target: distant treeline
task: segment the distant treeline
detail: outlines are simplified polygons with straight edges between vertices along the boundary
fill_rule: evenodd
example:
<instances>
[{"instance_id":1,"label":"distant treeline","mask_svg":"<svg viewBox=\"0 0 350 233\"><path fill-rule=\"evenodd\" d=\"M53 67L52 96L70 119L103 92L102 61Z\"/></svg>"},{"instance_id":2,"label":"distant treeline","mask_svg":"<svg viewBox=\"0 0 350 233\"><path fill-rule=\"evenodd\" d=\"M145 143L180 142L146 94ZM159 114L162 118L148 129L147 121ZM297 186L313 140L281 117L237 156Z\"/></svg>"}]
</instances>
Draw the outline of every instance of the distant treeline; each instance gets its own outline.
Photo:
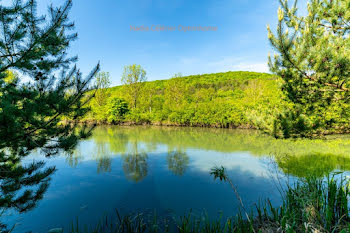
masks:
<instances>
[{"instance_id":1,"label":"distant treeline","mask_svg":"<svg viewBox=\"0 0 350 233\"><path fill-rule=\"evenodd\" d=\"M127 85L113 87L105 89L105 95L106 100L99 104L94 99L90 103L92 110L84 120L95 121L102 123L155 124L187 126L225 127L235 127L260 128L260 123L272 121L271 116L281 109L285 103L282 101L282 94L278 86L278 82L276 78L270 74L250 72L229 72L222 73L186 76L186 77L177 76L168 80L162 80L140 83L141 88L135 104ZM113 103L119 104L121 108L124 102L124 110L113 112L120 115L118 119L110 116Z\"/></svg>"},{"instance_id":2,"label":"distant treeline","mask_svg":"<svg viewBox=\"0 0 350 233\"><path fill-rule=\"evenodd\" d=\"M147 124L208 127L235 128L252 128L259 129L274 135L283 134L284 127L283 123L288 124L287 119L277 119L294 105L286 99L281 89L281 80L272 74L249 72L227 72L219 73L187 76L175 75L172 79L146 82L130 82L124 85L108 88L101 88L97 90L95 99L88 103L92 110L85 116L84 121L113 124ZM337 124L342 125L347 120L342 118L341 106L330 111L325 109L325 122L327 119L333 124L328 129L321 127L322 132L336 131ZM305 127L299 122L294 122L293 127Z\"/></svg>"}]
</instances>

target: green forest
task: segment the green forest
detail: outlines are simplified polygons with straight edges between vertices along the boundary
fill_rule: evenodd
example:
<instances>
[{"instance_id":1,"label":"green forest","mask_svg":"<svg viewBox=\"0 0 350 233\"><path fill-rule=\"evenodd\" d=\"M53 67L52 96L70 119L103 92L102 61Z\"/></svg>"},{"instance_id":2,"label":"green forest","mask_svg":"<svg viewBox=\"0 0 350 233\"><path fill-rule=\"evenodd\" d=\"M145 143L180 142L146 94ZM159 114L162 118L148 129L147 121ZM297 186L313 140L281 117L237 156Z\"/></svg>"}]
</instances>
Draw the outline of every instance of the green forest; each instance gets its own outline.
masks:
<instances>
[{"instance_id":1,"label":"green forest","mask_svg":"<svg viewBox=\"0 0 350 233\"><path fill-rule=\"evenodd\" d=\"M240 127L249 128L253 127L257 128L263 122L267 123L269 119L264 119L267 115L274 114L285 104L281 99L282 94L278 86L278 81L273 75L261 73L247 72L229 72L223 73L196 75L182 77L179 75L168 80L163 80L140 83L141 88L136 107L132 105L133 99L128 93L129 89L127 85L114 87L103 90L98 90L98 92L106 92L105 100L101 106L95 99L90 102L92 111L86 118L88 120L97 120L101 122L139 124L147 123L168 125L222 127L227 128ZM117 121L109 117L114 99L119 99L127 103L126 110Z\"/></svg>"},{"instance_id":2,"label":"green forest","mask_svg":"<svg viewBox=\"0 0 350 233\"><path fill-rule=\"evenodd\" d=\"M289 113L294 105L286 96L281 87L283 80L272 74L240 71L238 72L231 72L186 76L182 77L180 73L167 80L137 82L109 88L97 88L95 96L89 104L92 110L84 117L83 122L114 124L144 124L186 126L232 128L249 128L258 129L278 137L288 136L288 130L300 128L300 133L304 136L344 132L350 128L350 124L347 120L349 113L349 105L338 101L328 106L318 107L317 112L308 114L302 113L298 115ZM97 75L100 82L108 85L109 76L107 72L102 72ZM130 86L137 86L137 96L132 94L136 91ZM306 127L315 128L311 131L303 132Z\"/></svg>"}]
</instances>

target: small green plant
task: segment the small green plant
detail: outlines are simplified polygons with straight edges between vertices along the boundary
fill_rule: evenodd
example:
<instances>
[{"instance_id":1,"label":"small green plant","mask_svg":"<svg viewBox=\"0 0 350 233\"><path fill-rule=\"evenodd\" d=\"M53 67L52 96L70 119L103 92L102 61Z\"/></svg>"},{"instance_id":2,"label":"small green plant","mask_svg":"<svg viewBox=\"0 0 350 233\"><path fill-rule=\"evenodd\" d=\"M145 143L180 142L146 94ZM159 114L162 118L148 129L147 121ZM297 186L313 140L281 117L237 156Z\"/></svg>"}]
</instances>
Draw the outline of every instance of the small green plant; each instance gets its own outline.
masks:
<instances>
[{"instance_id":1,"label":"small green plant","mask_svg":"<svg viewBox=\"0 0 350 233\"><path fill-rule=\"evenodd\" d=\"M229 183L236 196L236 197L240 204L244 212L246 217L252 228L251 228L254 233L255 231L253 227L253 223L250 218L248 213L245 207L241 197L237 189L231 180L227 175L224 167L223 166L219 167L215 166L217 167L212 168L210 174L214 176L214 179L220 179L220 181L224 181Z\"/></svg>"}]
</instances>

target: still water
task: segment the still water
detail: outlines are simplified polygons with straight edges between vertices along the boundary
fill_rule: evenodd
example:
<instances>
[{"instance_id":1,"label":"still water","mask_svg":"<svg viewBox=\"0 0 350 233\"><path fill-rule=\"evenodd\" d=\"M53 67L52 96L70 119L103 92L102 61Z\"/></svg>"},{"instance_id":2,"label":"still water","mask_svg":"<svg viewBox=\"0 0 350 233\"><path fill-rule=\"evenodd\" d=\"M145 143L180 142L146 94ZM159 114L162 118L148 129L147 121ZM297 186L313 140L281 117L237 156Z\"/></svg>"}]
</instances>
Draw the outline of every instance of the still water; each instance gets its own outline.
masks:
<instances>
[{"instance_id":1,"label":"still water","mask_svg":"<svg viewBox=\"0 0 350 233\"><path fill-rule=\"evenodd\" d=\"M52 175L49 188L33 210L20 214L15 211L7 211L0 219L10 226L17 224L13 232L45 232L53 228L69 229L70 225L78 219L81 225L93 225L105 215L113 215L116 209L122 213L133 212L155 213L160 216L176 216L185 214L191 210L193 214L207 213L210 217L227 216L237 213L238 204L229 185L215 180L210 175L210 169L215 166L224 166L243 199L246 206L250 206L262 199L268 198L277 206L280 202L277 178L284 182L311 175L321 177L335 170L350 171L350 136L334 136L324 140L278 140L255 131L241 130L195 128L157 127L125 127L109 126L96 128L91 138L80 142L73 155L62 154L53 158L47 159L35 153L23 161L23 163L40 160L46 161L46 166L56 166L57 171Z\"/></svg>"}]
</instances>

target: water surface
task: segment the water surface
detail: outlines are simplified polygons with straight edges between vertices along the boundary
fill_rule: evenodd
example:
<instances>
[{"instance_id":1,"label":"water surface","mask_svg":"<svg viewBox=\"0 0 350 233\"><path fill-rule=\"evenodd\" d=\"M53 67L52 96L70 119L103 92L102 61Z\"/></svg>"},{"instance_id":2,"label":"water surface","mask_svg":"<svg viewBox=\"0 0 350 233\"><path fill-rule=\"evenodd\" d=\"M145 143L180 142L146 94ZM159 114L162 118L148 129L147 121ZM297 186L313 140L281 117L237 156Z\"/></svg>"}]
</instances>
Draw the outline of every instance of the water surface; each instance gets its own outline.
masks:
<instances>
[{"instance_id":1,"label":"water surface","mask_svg":"<svg viewBox=\"0 0 350 233\"><path fill-rule=\"evenodd\" d=\"M182 215L191 210L195 214L206 212L211 217L235 215L238 209L238 204L229 185L214 180L210 175L210 169L215 166L224 166L243 199L246 206L252 206L261 199L270 198L273 204L278 205L280 201L276 177L287 175L291 180L312 174L321 177L335 170L350 171L350 138L346 136L334 136L326 140L278 140L255 131L241 130L195 128L157 127L125 127L109 126L96 128L91 138L80 142L73 155L62 154L49 160L36 153L25 159L24 163L36 160L45 160L47 166L56 166L57 171L51 178L50 187L34 209L23 214L19 214L14 211L9 212L1 218L9 225L18 224L13 232L46 232L52 228L61 227L68 230L70 224L78 219L81 224L93 225L105 214L113 214L116 208L122 213L132 212L156 213L161 216L171 216Z\"/></svg>"}]
</instances>

